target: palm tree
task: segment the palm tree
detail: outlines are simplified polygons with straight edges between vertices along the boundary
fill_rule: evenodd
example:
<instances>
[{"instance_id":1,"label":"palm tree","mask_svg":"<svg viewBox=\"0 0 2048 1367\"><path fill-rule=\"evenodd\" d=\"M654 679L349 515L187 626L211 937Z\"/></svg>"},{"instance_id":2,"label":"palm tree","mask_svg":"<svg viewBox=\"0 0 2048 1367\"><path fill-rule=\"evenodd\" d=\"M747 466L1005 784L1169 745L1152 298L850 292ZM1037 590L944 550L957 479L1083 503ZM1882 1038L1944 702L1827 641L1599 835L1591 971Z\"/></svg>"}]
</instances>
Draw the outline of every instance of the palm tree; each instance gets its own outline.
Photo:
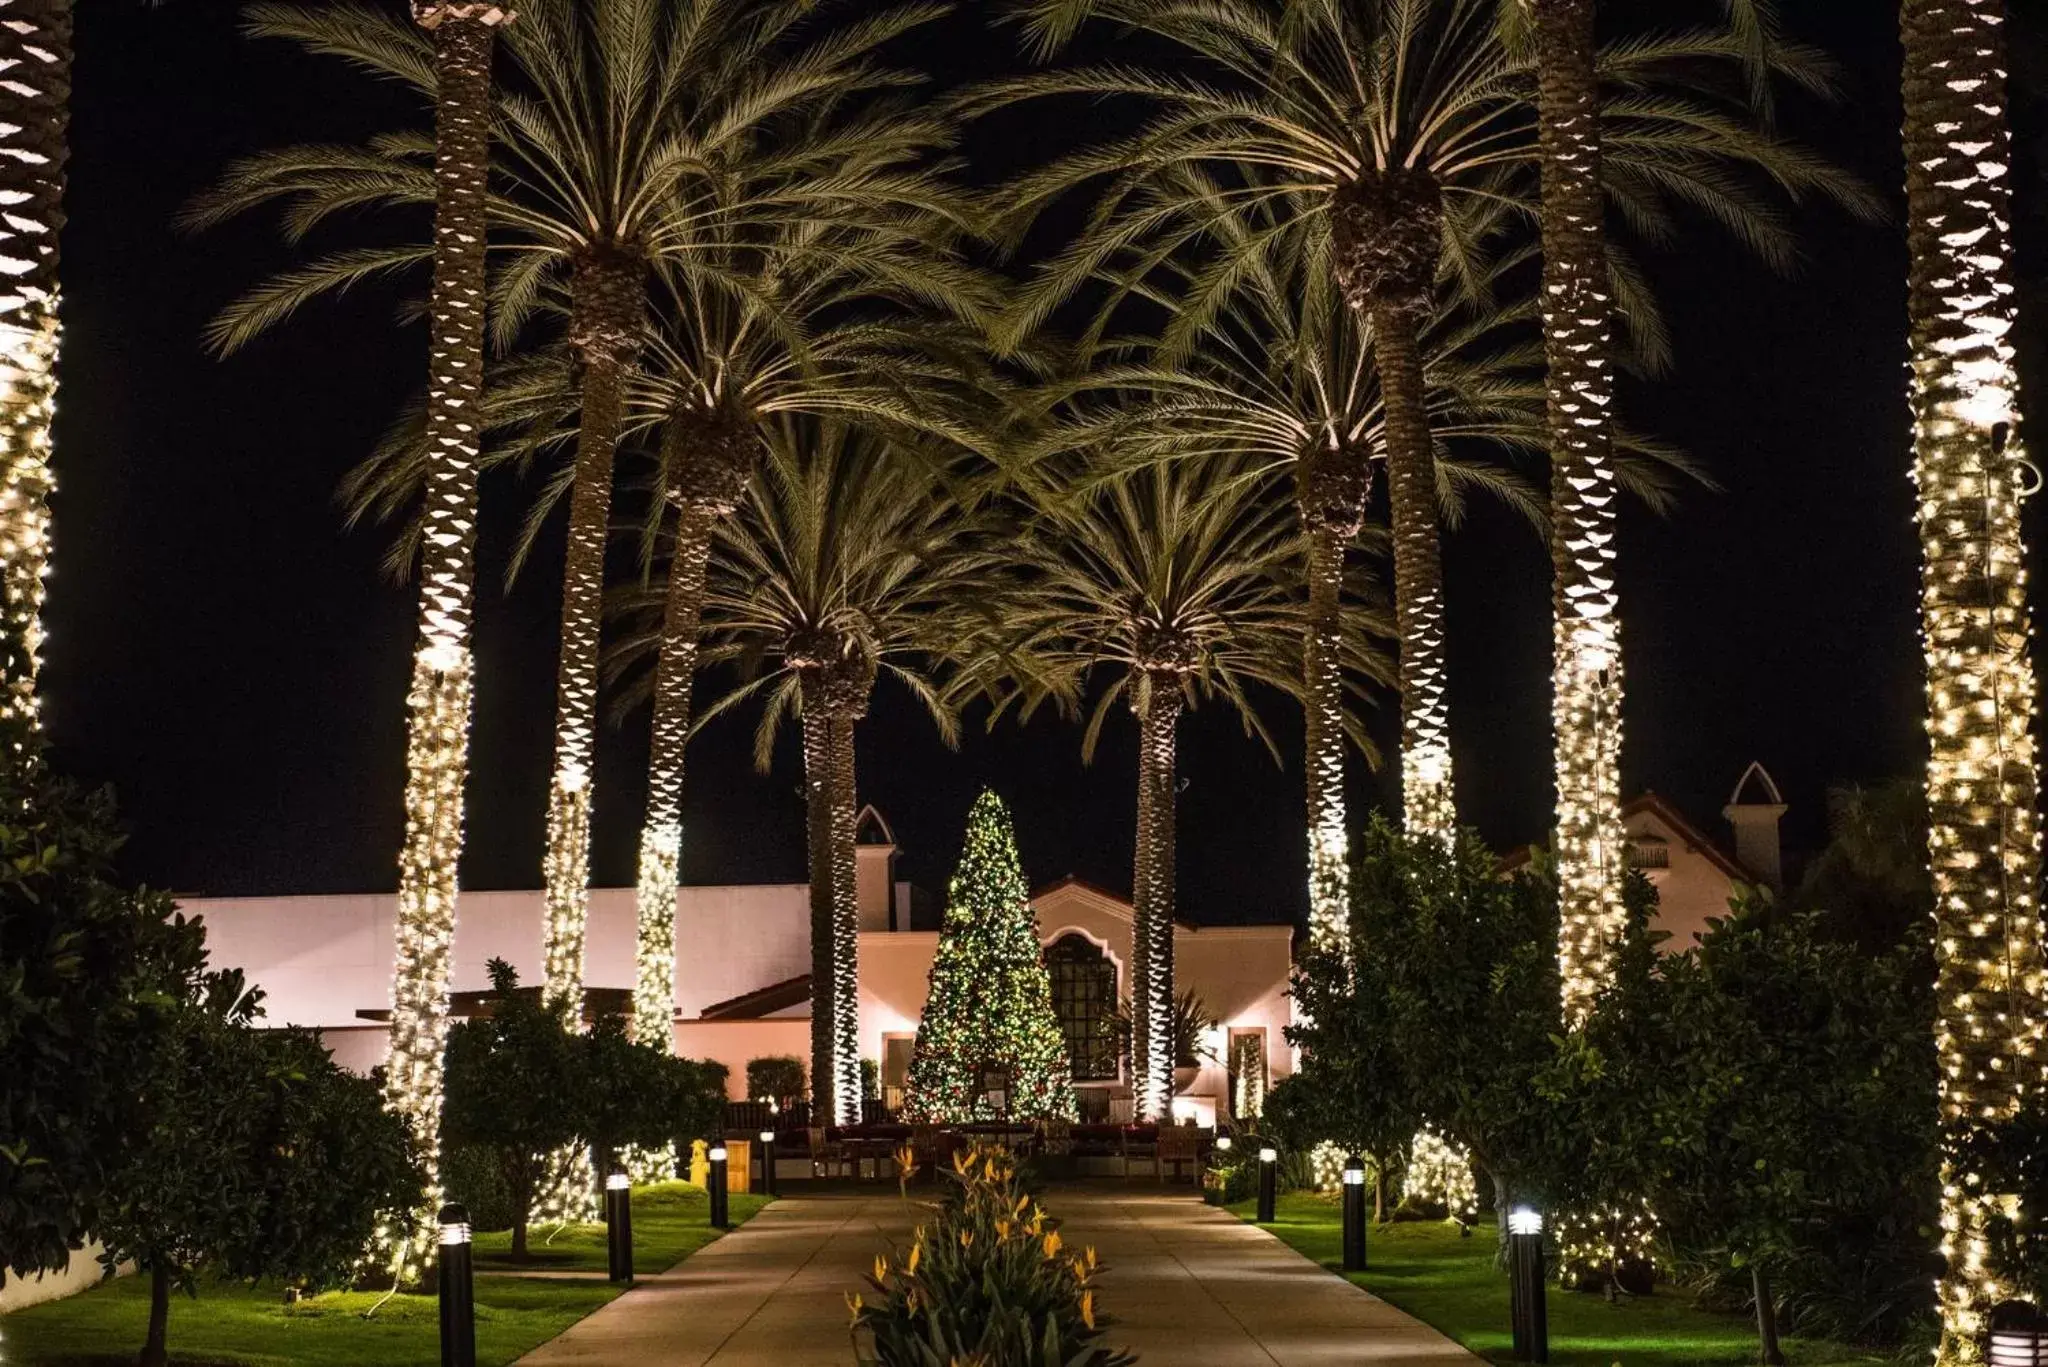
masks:
<instances>
[{"instance_id":1,"label":"palm tree","mask_svg":"<svg viewBox=\"0 0 2048 1367\"><path fill-rule=\"evenodd\" d=\"M72 46L71 0L0 0L0 190L8 209L0 219L0 264L10 285L0 296L0 554L0 725L10 764L30 764L38 749L37 679L42 639L41 613L49 555L52 422L56 395L59 336L59 237L63 224Z\"/></svg>"},{"instance_id":2,"label":"palm tree","mask_svg":"<svg viewBox=\"0 0 2048 1367\"><path fill-rule=\"evenodd\" d=\"M1401 669L1404 804L1409 829L1446 836L1456 822L1443 661L1443 589L1432 497L1436 484L1420 335L1443 290L1471 294L1490 246L1484 234L1505 203L1532 215L1540 147L1534 120L1535 65L1501 41L1497 0L1216 0L1196 7L1165 0L1033 0L1025 29L1043 51L1057 47L1093 17L1165 40L1199 64L1200 76L1121 65L1035 73L968 96L969 109L1049 95L1128 96L1156 112L1136 134L1061 159L1019 181L1009 205L1019 219L1078 185L1108 180L1087 233L1046 267L1016 327L1031 327L1120 253L1141 247L1160 259L1207 236L1217 215L1268 202L1279 217L1326 220L1338 285L1370 327L1383 390ZM1715 29L1618 42L1600 51L1608 148L1603 184L1611 205L1652 237L1672 231L1671 201L1703 207L1764 253L1783 259L1790 242L1764 191L1827 191L1867 203L1867 198L1811 155L1750 128L1693 74L1734 54L1736 41ZM1610 283L1652 356L1659 340L1647 294L1625 260L1616 260ZM1248 162L1271 173L1213 193L1186 194L1182 167L1223 168ZM1204 312L1237 288L1239 278L1226 254L1183 306ZM1789 48L1776 59L1790 74L1818 86L1822 77L1804 54Z\"/></svg>"},{"instance_id":3,"label":"palm tree","mask_svg":"<svg viewBox=\"0 0 2048 1367\"><path fill-rule=\"evenodd\" d=\"M856 804L854 734L880 678L901 684L923 703L949 744L957 735L956 701L990 668L1012 559L953 488L893 441L835 420L783 414L765 423L754 477L735 515L717 524L703 599L700 665L734 665L739 679L709 706L699 725L758 698L762 705L755 759L766 772L782 723L793 714L801 722L809 835L813 960L813 1113L851 1124L859 1121L858 914L855 881ZM622 624L612 659L644 695L650 669L668 634L666 588L657 582L618 595Z\"/></svg>"},{"instance_id":4,"label":"palm tree","mask_svg":"<svg viewBox=\"0 0 2048 1367\"><path fill-rule=\"evenodd\" d=\"M2016 439L2015 322L2003 5L1999 0L1906 0L1902 8L1915 462L1922 555L1922 627L1928 671L1928 816L1936 921L1936 1034L1942 1069L1944 1274L1939 1283L1944 1363L1978 1362L1989 1308L2015 1292L1989 1235L2007 1195L1971 1159L1983 1129L2038 1103L2044 1021L2037 774L2032 726L2036 706L2020 506L2034 473Z\"/></svg>"},{"instance_id":5,"label":"palm tree","mask_svg":"<svg viewBox=\"0 0 2048 1367\"><path fill-rule=\"evenodd\" d=\"M910 79L879 61L876 50L943 12L930 2L889 7L834 26L817 22L812 0L709 0L681 6L661 0L528 0L505 45L518 74L497 100L492 252L504 261L494 292L496 340L509 345L538 317L561 317L579 378L577 438L571 469L555 743L544 867L548 911L545 990L550 997L581 997L604 553L610 520L613 462L645 329L649 278L658 273L689 281L720 273L728 249L788 223L892 223L910 208L945 215L952 197L933 168L848 155L874 138L942 145L943 120L898 109L884 97ZM243 161L189 217L203 224L276 199L288 202L287 227L300 235L345 208L418 205L432 192L421 139L387 134L366 147L300 146ZM431 76L416 39L388 15L362 5L255 5L251 30L344 56L377 75L420 86ZM236 346L317 296L416 263L420 251L404 243L336 252L258 288L225 312L212 333L217 345Z\"/></svg>"},{"instance_id":6,"label":"palm tree","mask_svg":"<svg viewBox=\"0 0 2048 1367\"><path fill-rule=\"evenodd\" d=\"M1110 677L1097 688L1082 744L1091 759L1105 720L1119 701L1129 707L1139 726L1132 974L1133 1084L1138 1115L1163 1117L1172 1097L1173 952L1177 727L1182 711L1206 699L1221 699L1239 713L1248 732L1274 746L1256 710L1255 689L1300 695L1305 613L1297 592L1305 548L1279 478L1255 456L1157 461L1111 481L1080 479L1031 486L1041 514L1032 538L1033 584L1013 623L1039 657L1071 672L1085 687L1100 669ZM1365 637L1370 616L1354 608L1342 618L1341 666L1350 681L1387 678L1386 662ZM1028 708L1043 685L1028 685L1017 694Z\"/></svg>"},{"instance_id":7,"label":"palm tree","mask_svg":"<svg viewBox=\"0 0 2048 1367\"><path fill-rule=\"evenodd\" d=\"M640 847L635 1018L640 1038L671 1038L683 776L710 551L717 526L738 508L769 427L782 415L809 414L942 436L969 446L980 444L978 432L959 418L969 406L940 391L963 386L973 359L967 341L943 320L914 315L912 294L928 298L952 288L955 303L971 302L973 281L937 242L916 255L899 249L895 280L881 279L866 265L851 273L838 265L834 232L819 226L807 242L770 258L768 275L742 289L703 288L675 301L652 346L639 398L647 412L661 414L660 488L674 515L672 526L652 525L672 538L654 678L648 807Z\"/></svg>"}]
</instances>

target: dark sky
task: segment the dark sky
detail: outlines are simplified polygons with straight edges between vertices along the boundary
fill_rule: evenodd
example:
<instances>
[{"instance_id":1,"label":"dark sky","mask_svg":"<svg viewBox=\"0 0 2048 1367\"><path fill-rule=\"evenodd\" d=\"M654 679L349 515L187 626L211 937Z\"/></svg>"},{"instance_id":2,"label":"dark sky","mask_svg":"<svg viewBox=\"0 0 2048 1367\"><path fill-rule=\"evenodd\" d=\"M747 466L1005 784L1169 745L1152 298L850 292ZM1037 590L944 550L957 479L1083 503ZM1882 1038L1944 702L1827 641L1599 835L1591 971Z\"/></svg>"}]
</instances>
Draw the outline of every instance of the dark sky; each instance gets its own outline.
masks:
<instances>
[{"instance_id":1,"label":"dark sky","mask_svg":"<svg viewBox=\"0 0 2048 1367\"><path fill-rule=\"evenodd\" d=\"M234 293L292 259L261 220L192 239L169 226L175 210L235 156L292 141L348 137L426 116L408 97L283 45L240 39L226 0L148 8L134 0L79 5L57 521L46 709L63 768L118 788L134 875L182 891L228 894L379 890L394 886L413 594L379 578L380 531L344 531L331 492L423 378L424 330L394 324L397 295L367 292L317 309L242 356L220 363L199 347L204 321ZM1806 259L1793 279L1774 278L1703 231L1651 262L1676 334L1677 370L1626 395L1633 421L1692 450L1724 488L1692 493L1671 520L1628 514L1622 564L1628 679L1626 788L1661 790L1711 829L1741 768L1761 758L1792 802L1791 843L1819 842L1826 785L1911 772L1920 760L1914 562L1904 397L1904 251L1901 233L1820 208L1803 218ZM1015 804L1026 869L1037 882L1069 873L1127 889L1134 818L1132 727L1113 724L1092 768L1079 763L1077 730L1049 720L942 748L913 704L885 689L858 742L862 793L894 822L915 880L941 887L973 792L990 782ZM1498 845L1543 839L1548 820L1548 564L1541 545L1510 516L1482 510L1448 541L1453 718L1462 812ZM537 887L553 683L557 540L508 596L498 590L520 489L487 488L479 621L480 676L464 883L479 887ZM1182 914L1198 921L1268 920L1303 912L1299 765L1281 769L1218 708L1185 724L1180 815ZM797 753L788 746L765 778L749 764L750 723L714 725L691 748L684 875L689 882L800 880L805 866ZM1787 0L1793 27L1840 58L1848 98L1837 110L1787 109L1787 123L1889 190L1900 181L1895 20L1876 0ZM598 774L596 881L630 882L644 776L644 715L605 735ZM921 48L945 71L995 69L1009 42L967 18ZM983 134L991 158L1079 132L1066 119ZM1358 802L1391 802L1392 776L1360 775ZM1298 722L1280 705L1271 710L1283 748L1298 747Z\"/></svg>"}]
</instances>

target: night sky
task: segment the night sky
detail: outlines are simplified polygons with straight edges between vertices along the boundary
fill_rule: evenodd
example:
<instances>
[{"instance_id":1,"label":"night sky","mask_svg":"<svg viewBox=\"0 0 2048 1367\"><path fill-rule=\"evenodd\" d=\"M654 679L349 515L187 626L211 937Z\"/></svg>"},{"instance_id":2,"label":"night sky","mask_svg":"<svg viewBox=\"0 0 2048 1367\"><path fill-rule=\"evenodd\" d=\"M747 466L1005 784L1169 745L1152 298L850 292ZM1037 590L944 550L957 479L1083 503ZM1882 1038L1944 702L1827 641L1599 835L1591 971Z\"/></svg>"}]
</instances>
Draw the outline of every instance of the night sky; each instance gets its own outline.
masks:
<instances>
[{"instance_id":1,"label":"night sky","mask_svg":"<svg viewBox=\"0 0 2048 1367\"><path fill-rule=\"evenodd\" d=\"M260 218L194 238L171 227L174 212L238 154L428 120L413 98L285 45L241 39L226 0L90 0L79 14L55 535L45 707L62 769L115 787L132 834L129 871L156 886L211 895L391 890L400 838L404 693L415 620L413 593L379 577L383 530L344 531L332 490L424 379L424 329L395 322L404 289L322 305L241 356L218 362L199 346L205 320L232 295L294 259ZM1720 805L1751 758L1771 768L1791 804L1789 844L1819 844L1828 785L1911 773L1920 761L1915 562L1904 385L1903 232L1817 207L1802 218L1806 260L1792 279L1772 277L1704 229L1650 261L1676 335L1676 371L1625 394L1631 421L1690 449L1723 488L1690 492L1673 518L1627 514L1622 564L1628 679L1626 790L1658 789L1718 834ZM859 736L860 794L887 814L906 850L905 876L939 890L975 790L991 783L1014 804L1027 873L1040 883L1069 873L1127 890L1134 822L1134 728L1123 715L1085 768L1076 728L1049 718L942 747L914 702L885 686ZM1549 585L1544 547L1514 516L1482 508L1447 541L1453 720L1462 814L1501 847L1544 838L1549 817ZM465 886L538 887L553 688L560 534L507 594L501 573L524 489L486 486L478 632L480 663ZM1305 907L1298 719L1277 699L1267 713L1291 762L1283 770L1219 707L1195 712L1182 732L1180 907L1195 922L1300 918ZM751 720L731 719L692 742L683 876L690 882L801 880L805 866L799 756L788 743L766 777L750 765ZM1788 106L1787 130L1818 143L1889 194L1901 181L1894 6L1870 0L1785 0L1793 29L1839 56L1848 98L1835 110ZM644 713L605 733L599 757L595 881L630 883L645 770ZM1011 40L967 13L916 52L952 77L1001 69ZM981 129L972 147L985 168L1086 131L1069 110ZM1359 773L1355 802L1392 806L1394 775ZM2039 156L2024 160L2023 210L2044 201ZM1392 742L1390 698L1375 728Z\"/></svg>"}]
</instances>

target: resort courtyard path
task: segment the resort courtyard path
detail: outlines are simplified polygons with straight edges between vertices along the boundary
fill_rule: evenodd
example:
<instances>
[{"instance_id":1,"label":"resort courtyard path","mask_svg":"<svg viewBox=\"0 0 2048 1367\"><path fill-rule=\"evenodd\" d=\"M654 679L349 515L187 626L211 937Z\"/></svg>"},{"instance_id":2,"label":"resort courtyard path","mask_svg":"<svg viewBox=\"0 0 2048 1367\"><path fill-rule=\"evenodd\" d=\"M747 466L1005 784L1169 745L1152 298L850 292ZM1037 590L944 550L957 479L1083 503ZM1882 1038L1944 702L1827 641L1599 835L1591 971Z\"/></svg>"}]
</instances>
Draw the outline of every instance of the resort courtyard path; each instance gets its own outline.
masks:
<instances>
[{"instance_id":1,"label":"resort courtyard path","mask_svg":"<svg viewBox=\"0 0 2048 1367\"><path fill-rule=\"evenodd\" d=\"M1380 1367L1473 1367L1479 1360L1435 1331L1302 1257L1253 1225L1202 1204L1186 1188L1132 1187L1103 1182L1054 1188L1044 1199L1070 1245L1094 1244L1107 1268L1099 1283L1101 1304L1113 1318L1110 1340L1139 1354L1145 1367L1333 1367L1344 1363ZM887 1195L801 1195L779 1201L666 1274L641 1278L636 1288L520 1360L520 1367L604 1364L608 1367L852 1367L845 1292L856 1290L887 1242L905 1245L922 1208Z\"/></svg>"}]
</instances>

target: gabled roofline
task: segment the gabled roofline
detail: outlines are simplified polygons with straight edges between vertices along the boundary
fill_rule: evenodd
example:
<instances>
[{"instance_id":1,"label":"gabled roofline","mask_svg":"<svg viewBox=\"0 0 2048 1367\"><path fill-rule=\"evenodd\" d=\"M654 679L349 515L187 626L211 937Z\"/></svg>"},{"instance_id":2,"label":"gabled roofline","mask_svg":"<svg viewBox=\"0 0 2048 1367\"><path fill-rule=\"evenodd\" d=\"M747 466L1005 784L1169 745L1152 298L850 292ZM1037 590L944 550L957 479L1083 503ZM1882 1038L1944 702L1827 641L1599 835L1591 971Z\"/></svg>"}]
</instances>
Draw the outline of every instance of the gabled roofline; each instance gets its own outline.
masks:
<instances>
[{"instance_id":1,"label":"gabled roofline","mask_svg":"<svg viewBox=\"0 0 2048 1367\"><path fill-rule=\"evenodd\" d=\"M1695 826L1675 805L1653 790L1647 790L1621 808L1622 819L1646 812L1655 816L1673 831L1688 848L1700 854L1731 880L1751 884L1759 880ZM1496 870L1503 874L1515 872L1530 865L1538 846L1524 845L1500 855Z\"/></svg>"}]
</instances>

